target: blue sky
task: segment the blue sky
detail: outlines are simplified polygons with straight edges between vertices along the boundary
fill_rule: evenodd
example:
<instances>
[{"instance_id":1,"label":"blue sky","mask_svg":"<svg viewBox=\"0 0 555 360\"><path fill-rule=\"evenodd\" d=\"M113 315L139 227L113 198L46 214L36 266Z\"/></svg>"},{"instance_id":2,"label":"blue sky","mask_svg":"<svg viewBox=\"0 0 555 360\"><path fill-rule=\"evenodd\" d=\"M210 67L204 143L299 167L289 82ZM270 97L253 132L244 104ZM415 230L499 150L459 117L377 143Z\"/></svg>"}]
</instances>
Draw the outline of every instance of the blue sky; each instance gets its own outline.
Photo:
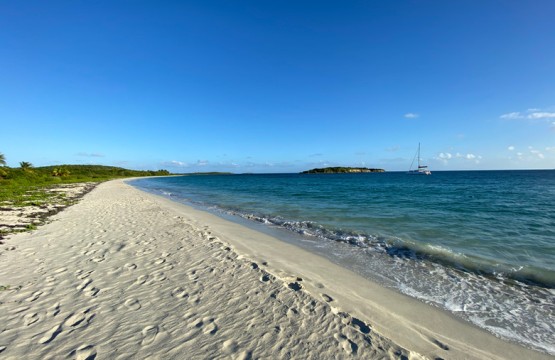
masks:
<instances>
[{"instance_id":1,"label":"blue sky","mask_svg":"<svg viewBox=\"0 0 555 360\"><path fill-rule=\"evenodd\" d=\"M391 171L408 169L419 141L422 145L422 158L433 170L555 168L555 1L472 1L217 1L0 1L0 148L10 167L27 160L37 166L57 164L105 164L137 169L167 169L171 171L294 172L310 168L335 165L379 167Z\"/></svg>"}]
</instances>

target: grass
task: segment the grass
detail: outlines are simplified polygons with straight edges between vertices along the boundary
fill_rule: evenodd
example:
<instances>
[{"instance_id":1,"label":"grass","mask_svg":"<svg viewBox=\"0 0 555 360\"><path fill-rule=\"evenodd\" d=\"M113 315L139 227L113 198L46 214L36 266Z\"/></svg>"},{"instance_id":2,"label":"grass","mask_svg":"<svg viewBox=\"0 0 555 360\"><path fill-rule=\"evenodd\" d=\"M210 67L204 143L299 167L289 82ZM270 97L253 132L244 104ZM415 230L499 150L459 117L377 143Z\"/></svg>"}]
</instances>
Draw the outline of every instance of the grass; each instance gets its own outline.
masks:
<instances>
[{"instance_id":1,"label":"grass","mask_svg":"<svg viewBox=\"0 0 555 360\"><path fill-rule=\"evenodd\" d=\"M14 168L0 167L0 207L5 206L26 206L35 205L37 206L57 200L63 200L63 195L55 192L46 191L59 185L77 183L92 182L96 183L119 178L164 175L170 174L166 170L152 171L146 171L130 170L117 167L113 167L96 165L65 165L61 166L52 166L32 168Z\"/></svg>"},{"instance_id":2,"label":"grass","mask_svg":"<svg viewBox=\"0 0 555 360\"><path fill-rule=\"evenodd\" d=\"M96 165L64 165L33 168L29 167L14 168L0 167L0 211L9 211L20 207L35 206L45 208L49 205L53 205L48 212L37 214L38 225L45 223L47 217L67 206L71 205L77 201L77 197L69 197L63 192L52 190L58 187L70 184L83 183L97 183L118 178L169 175L168 171L164 170L154 171L144 171L130 170L121 168ZM8 234L33 230L37 229L37 223L31 223L22 228L0 229L0 245L3 236ZM95 186L92 184L86 192Z\"/></svg>"}]
</instances>

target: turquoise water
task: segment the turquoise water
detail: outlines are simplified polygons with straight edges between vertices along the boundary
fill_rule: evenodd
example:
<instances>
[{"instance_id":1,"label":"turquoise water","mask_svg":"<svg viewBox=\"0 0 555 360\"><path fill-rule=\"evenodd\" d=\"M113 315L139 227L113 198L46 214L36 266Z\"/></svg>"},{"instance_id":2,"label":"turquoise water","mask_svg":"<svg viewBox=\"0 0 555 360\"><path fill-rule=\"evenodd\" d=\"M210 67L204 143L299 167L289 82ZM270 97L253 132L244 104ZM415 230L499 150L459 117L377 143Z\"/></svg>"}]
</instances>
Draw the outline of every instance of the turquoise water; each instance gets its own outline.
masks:
<instances>
[{"instance_id":1,"label":"turquoise water","mask_svg":"<svg viewBox=\"0 0 555 360\"><path fill-rule=\"evenodd\" d=\"M281 237L326 257L364 276L436 306L443 308L497 335L555 355L555 190L555 171L476 171L472 172L436 172L431 176L411 176L401 173L315 175L283 174L208 176L193 176L141 179L131 183L137 187L229 217L280 230Z\"/></svg>"}]
</instances>

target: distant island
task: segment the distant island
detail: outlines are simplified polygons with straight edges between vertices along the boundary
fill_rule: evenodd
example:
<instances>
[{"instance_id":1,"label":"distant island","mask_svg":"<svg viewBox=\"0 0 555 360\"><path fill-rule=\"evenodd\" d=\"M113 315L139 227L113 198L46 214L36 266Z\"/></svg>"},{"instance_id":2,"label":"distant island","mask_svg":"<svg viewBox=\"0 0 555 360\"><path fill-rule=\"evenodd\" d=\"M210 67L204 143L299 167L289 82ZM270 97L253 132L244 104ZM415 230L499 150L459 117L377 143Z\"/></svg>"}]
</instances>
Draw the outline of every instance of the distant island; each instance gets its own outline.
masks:
<instances>
[{"instance_id":1,"label":"distant island","mask_svg":"<svg viewBox=\"0 0 555 360\"><path fill-rule=\"evenodd\" d=\"M328 167L324 168L317 168L301 172L301 174L327 174L348 173L367 173L382 172L386 171L383 169L369 168L359 167Z\"/></svg>"}]
</instances>

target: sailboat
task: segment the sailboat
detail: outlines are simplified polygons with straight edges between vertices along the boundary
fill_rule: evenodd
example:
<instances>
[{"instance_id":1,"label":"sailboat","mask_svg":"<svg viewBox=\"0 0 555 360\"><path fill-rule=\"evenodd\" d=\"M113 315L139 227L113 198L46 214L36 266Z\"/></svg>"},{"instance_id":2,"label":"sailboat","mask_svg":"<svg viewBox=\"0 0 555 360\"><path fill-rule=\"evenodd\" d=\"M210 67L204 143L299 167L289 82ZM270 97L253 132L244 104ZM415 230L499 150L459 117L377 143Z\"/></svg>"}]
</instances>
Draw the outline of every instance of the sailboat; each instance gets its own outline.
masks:
<instances>
[{"instance_id":1,"label":"sailboat","mask_svg":"<svg viewBox=\"0 0 555 360\"><path fill-rule=\"evenodd\" d=\"M411 164L408 174L413 175L431 175L431 172L426 165L421 165L420 162L420 144L419 142L417 153ZM414 162L415 157L417 160L417 164L418 164L416 169L412 169Z\"/></svg>"}]
</instances>

